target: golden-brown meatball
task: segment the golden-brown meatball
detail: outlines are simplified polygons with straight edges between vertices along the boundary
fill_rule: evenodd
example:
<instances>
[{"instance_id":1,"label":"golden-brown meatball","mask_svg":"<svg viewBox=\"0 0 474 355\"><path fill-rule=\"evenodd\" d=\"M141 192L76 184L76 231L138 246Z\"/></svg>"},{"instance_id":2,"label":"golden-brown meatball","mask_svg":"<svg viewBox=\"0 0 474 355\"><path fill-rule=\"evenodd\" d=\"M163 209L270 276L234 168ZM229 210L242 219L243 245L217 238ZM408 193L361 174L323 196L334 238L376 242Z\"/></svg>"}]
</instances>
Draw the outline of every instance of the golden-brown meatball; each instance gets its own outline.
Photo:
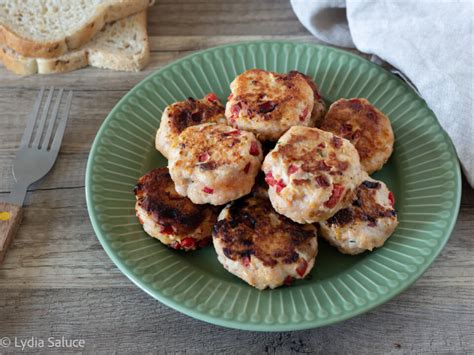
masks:
<instances>
[{"instance_id":1,"label":"golden-brown meatball","mask_svg":"<svg viewBox=\"0 0 474 355\"><path fill-rule=\"evenodd\" d=\"M289 284L292 280L304 278L312 269L317 252L316 228L312 225L302 225L294 222L276 212L267 198L249 195L228 205L219 216L219 220L213 230L213 243L220 263L230 272L258 289L274 288L284 284Z\"/></svg>"},{"instance_id":2,"label":"golden-brown meatball","mask_svg":"<svg viewBox=\"0 0 474 355\"><path fill-rule=\"evenodd\" d=\"M211 93L199 100L191 98L181 102L177 102L166 107L161 118L160 126L157 132L155 142L156 149L162 153L167 158L169 158L170 151L173 144L181 132L187 127L203 123L214 122L218 122L225 123L224 111L224 107L215 94Z\"/></svg>"},{"instance_id":3,"label":"golden-brown meatball","mask_svg":"<svg viewBox=\"0 0 474 355\"><path fill-rule=\"evenodd\" d=\"M159 168L151 171L140 178L134 189L136 197L136 214L146 233L159 240L164 244L175 249L192 250L207 245L211 239L211 229L217 218L218 211L214 206L193 204L188 198L180 196L175 189L167 168Z\"/></svg>"},{"instance_id":4,"label":"golden-brown meatball","mask_svg":"<svg viewBox=\"0 0 474 355\"><path fill-rule=\"evenodd\" d=\"M321 235L332 245L338 248L339 251L345 254L355 255L374 248L381 247L394 231L398 223L396 212L394 208L395 201L392 193L383 182L374 180L367 176L357 189L355 197L351 205L339 211L327 220L319 223Z\"/></svg>"},{"instance_id":5,"label":"golden-brown meatball","mask_svg":"<svg viewBox=\"0 0 474 355\"><path fill-rule=\"evenodd\" d=\"M187 196L192 201L198 204L209 203L215 205L221 205L247 194L251 191L256 176L260 168L263 157L260 143L252 133L219 124L203 124L186 128L179 136L176 145L169 159L170 174L175 184L177 192L183 196Z\"/></svg>"},{"instance_id":6,"label":"golden-brown meatball","mask_svg":"<svg viewBox=\"0 0 474 355\"><path fill-rule=\"evenodd\" d=\"M298 125L309 126L315 126L315 119L312 115L314 104L314 91L304 76L296 71L288 74L281 74L259 69L252 69L238 75L230 85L231 89L231 94L226 105L226 116L230 125L252 132L261 140L275 141L292 126Z\"/></svg>"},{"instance_id":7,"label":"golden-brown meatball","mask_svg":"<svg viewBox=\"0 0 474 355\"><path fill-rule=\"evenodd\" d=\"M357 151L350 142L331 133L314 128L294 126L281 137L276 146L265 158L262 168L266 175L266 181L269 186L269 196L272 204L276 211L299 223L312 223L327 219L340 209L344 207L351 201L354 191L361 181L362 177L362 172Z\"/></svg>"},{"instance_id":8,"label":"golden-brown meatball","mask_svg":"<svg viewBox=\"0 0 474 355\"><path fill-rule=\"evenodd\" d=\"M358 98L351 99L341 99L333 103L319 126L323 130L328 131L347 139L355 146L359 154L362 166L365 171L370 174L382 168L389 158L393 151L394 137L390 121L384 114L372 105L366 99Z\"/></svg>"}]
</instances>

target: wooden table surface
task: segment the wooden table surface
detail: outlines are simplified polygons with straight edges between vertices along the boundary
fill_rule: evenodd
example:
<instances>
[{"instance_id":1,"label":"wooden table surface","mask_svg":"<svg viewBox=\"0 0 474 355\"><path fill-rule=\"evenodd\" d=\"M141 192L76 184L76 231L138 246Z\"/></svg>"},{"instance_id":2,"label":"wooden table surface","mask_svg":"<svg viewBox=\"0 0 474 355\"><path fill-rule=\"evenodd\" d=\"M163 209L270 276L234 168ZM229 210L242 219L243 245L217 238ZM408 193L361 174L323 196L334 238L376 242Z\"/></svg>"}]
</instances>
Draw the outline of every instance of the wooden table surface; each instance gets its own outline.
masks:
<instances>
[{"instance_id":1,"label":"wooden table surface","mask_svg":"<svg viewBox=\"0 0 474 355\"><path fill-rule=\"evenodd\" d=\"M295 17L288 0L232 0L161 0L149 13L149 29L152 51L150 65L141 73L123 73L89 68L66 74L20 78L0 66L0 200L7 195L13 184L11 165L37 91L41 85L63 86L75 90L71 115L57 162L47 177L30 187L27 197L24 222L0 270L0 347L3 337L9 337L13 344L5 350L16 350L13 342L30 339L47 341L48 337L84 340L86 352L189 352L268 353L329 352L335 353L400 352L474 353L474 192L464 181L462 204L457 224L453 234L441 254L425 274L407 290L389 302L368 313L335 325L313 330L279 333L259 333L222 328L190 318L159 303L132 284L115 266L107 256L94 235L86 209L84 182L85 167L92 141L101 123L120 98L139 81L158 68L194 51L221 44L253 39L283 38L316 42Z\"/></svg>"}]
</instances>

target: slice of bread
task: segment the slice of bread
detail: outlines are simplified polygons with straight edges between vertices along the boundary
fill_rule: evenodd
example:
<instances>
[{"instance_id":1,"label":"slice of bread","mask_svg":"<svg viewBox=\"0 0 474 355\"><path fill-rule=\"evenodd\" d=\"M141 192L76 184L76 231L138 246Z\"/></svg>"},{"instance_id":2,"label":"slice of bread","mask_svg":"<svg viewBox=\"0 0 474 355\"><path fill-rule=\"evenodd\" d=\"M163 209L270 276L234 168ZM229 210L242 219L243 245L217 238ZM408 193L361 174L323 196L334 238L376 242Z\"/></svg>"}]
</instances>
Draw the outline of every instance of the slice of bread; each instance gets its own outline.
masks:
<instances>
[{"instance_id":1,"label":"slice of bread","mask_svg":"<svg viewBox=\"0 0 474 355\"><path fill-rule=\"evenodd\" d=\"M9 70L21 75L60 73L75 70L90 65L95 67L127 71L137 71L141 69L149 62L149 44L146 26L146 11L141 12L109 24L89 42L77 49L55 58L31 58L20 55L10 48L0 46L0 59Z\"/></svg>"},{"instance_id":2,"label":"slice of bread","mask_svg":"<svg viewBox=\"0 0 474 355\"><path fill-rule=\"evenodd\" d=\"M153 4L154 0L9 0L0 0L0 44L5 46L26 57L49 58L57 57L73 49L78 48L87 42L108 23L112 22L144 10L149 6Z\"/></svg>"}]
</instances>

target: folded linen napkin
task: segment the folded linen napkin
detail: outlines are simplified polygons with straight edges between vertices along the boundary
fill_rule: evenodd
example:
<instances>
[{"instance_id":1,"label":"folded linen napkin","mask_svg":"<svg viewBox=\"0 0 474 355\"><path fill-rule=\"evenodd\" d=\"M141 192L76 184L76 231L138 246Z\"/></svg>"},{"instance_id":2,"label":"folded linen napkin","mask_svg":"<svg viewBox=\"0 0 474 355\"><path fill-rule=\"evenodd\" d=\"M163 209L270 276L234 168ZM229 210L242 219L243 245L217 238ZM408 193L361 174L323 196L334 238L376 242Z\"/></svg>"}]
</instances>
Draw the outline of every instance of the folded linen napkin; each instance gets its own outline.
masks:
<instances>
[{"instance_id":1,"label":"folded linen napkin","mask_svg":"<svg viewBox=\"0 0 474 355\"><path fill-rule=\"evenodd\" d=\"M294 11L304 26L319 39L334 45L345 47L354 47L362 52L374 54L400 70L413 82L422 96L436 115L442 126L452 139L465 174L470 184L474 188L474 111L473 107L474 87L473 58L474 46L474 1L470 0L433 1L423 0L321 0L317 1L299 0L291 0Z\"/></svg>"}]
</instances>

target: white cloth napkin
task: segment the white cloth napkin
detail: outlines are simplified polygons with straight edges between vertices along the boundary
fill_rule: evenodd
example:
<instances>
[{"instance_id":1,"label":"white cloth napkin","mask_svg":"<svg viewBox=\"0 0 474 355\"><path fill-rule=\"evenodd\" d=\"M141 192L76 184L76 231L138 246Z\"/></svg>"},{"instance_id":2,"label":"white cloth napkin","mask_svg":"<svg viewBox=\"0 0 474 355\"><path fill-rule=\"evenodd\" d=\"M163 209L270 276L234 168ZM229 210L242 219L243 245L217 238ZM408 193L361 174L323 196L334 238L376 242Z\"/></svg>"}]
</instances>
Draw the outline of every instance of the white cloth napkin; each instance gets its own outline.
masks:
<instances>
[{"instance_id":1,"label":"white cloth napkin","mask_svg":"<svg viewBox=\"0 0 474 355\"><path fill-rule=\"evenodd\" d=\"M319 39L334 45L345 47L355 47L362 52L376 55L400 70L412 81L453 141L465 174L470 184L474 187L474 111L473 107L474 77L473 69L474 35L474 0L455 1L399 0L321 0L317 1L303 0L291 0L294 11L304 26Z\"/></svg>"}]
</instances>

